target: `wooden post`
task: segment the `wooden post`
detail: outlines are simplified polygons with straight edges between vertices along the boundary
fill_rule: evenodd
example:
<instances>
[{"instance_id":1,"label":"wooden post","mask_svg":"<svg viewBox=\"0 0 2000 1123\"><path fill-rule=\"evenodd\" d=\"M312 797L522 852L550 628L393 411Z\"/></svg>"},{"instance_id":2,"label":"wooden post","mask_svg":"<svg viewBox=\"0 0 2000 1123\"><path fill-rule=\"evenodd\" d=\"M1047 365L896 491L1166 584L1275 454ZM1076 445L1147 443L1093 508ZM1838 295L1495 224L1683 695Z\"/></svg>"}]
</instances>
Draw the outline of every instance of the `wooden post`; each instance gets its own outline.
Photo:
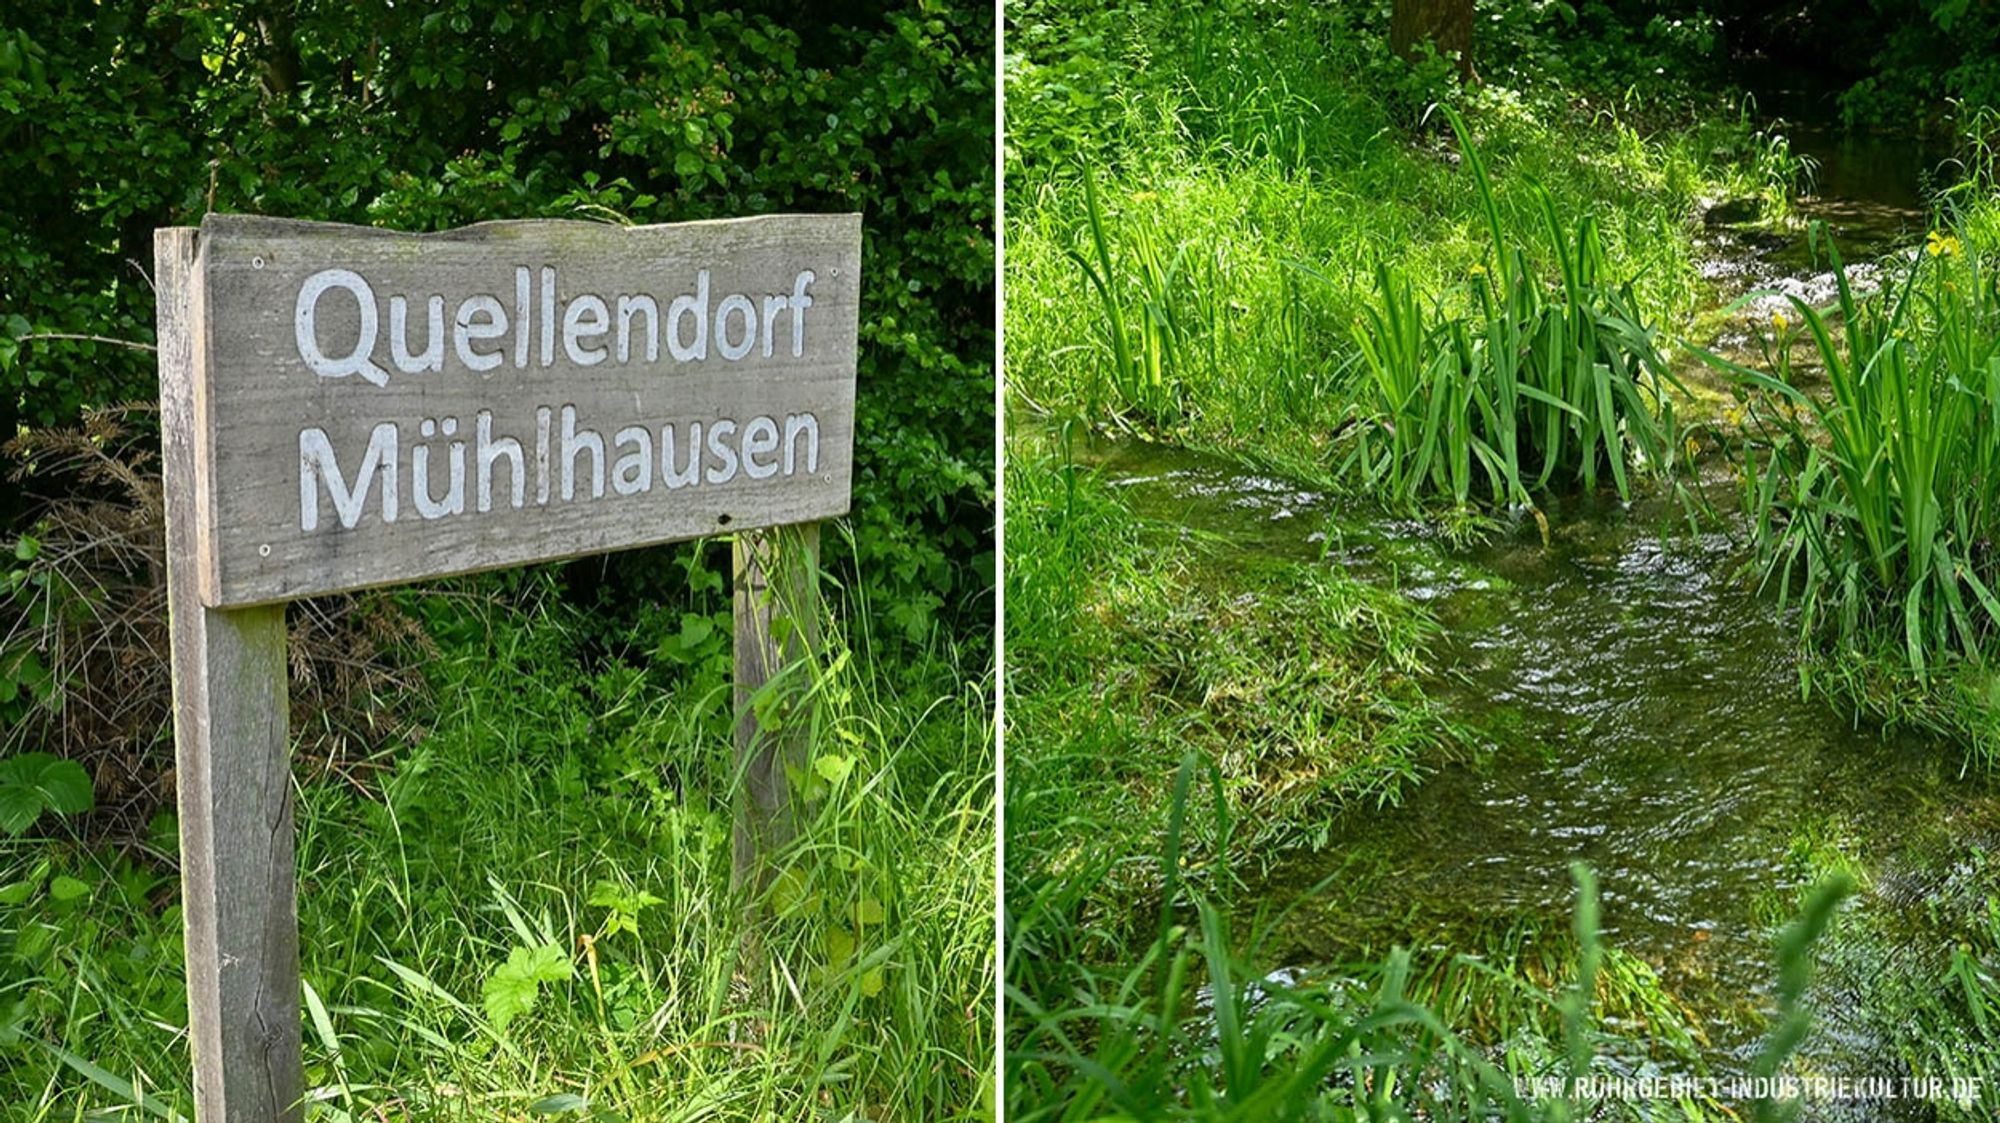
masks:
<instances>
[{"instance_id":1,"label":"wooden post","mask_svg":"<svg viewBox=\"0 0 2000 1123\"><path fill-rule=\"evenodd\" d=\"M738 534L733 548L735 648L735 768L738 778L733 847L733 881L761 893L770 883L769 857L795 837L799 817L794 786L788 773L806 769L811 714L807 698L812 686L811 658L819 643L819 524L806 523ZM774 678L781 678L761 705L778 720L776 728L765 728L759 721L756 695Z\"/></svg>"},{"instance_id":2,"label":"wooden post","mask_svg":"<svg viewBox=\"0 0 2000 1123\"><path fill-rule=\"evenodd\" d=\"M158 230L155 245L172 672L190 1033L195 1065L196 1114L201 1123L269 1123L302 1119L300 984L295 894L294 833L288 737L285 610L282 604L235 610L211 610L201 601L198 522L205 515L197 485L196 426L205 421L197 400L198 363L206 361L196 229Z\"/></svg>"}]
</instances>

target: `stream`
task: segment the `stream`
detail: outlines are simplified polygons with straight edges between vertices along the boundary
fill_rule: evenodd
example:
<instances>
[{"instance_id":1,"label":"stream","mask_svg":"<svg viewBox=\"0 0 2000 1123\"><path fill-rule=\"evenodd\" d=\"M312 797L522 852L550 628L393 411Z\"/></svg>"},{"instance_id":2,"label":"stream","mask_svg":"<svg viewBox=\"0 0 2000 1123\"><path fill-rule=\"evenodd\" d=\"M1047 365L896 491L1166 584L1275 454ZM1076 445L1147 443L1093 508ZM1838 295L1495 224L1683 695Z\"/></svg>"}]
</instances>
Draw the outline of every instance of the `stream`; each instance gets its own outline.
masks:
<instances>
[{"instance_id":1,"label":"stream","mask_svg":"<svg viewBox=\"0 0 2000 1123\"><path fill-rule=\"evenodd\" d=\"M1530 522L1459 549L1414 522L1384 516L1220 458L1134 441L1079 438L1074 454L1100 471L1142 517L1215 535L1231 545L1211 565L1234 568L1247 556L1340 567L1428 604L1446 630L1432 692L1486 744L1477 760L1443 766L1389 808L1330 814L1337 826L1325 848L1274 856L1252 892L1267 916L1292 906L1267 945L1273 965L1308 975L1377 956L1396 945L1438 954L1477 952L1514 925L1563 934L1575 898L1569 866L1580 859L1598 872L1606 943L1645 960L1703 1033L1701 1058L1713 1076L1748 1072L1773 1009L1773 923L1789 914L1829 852L1862 873L1864 885L1817 951L1816 1027L1793 1069L1860 1078L1905 1075L1867 1008L1879 972L1936 973L1949 950L1925 924L1926 898L1939 874L1911 855L1912 839L1963 835L1995 821L1993 784L1962 774L1963 748L1867 728L1820 696L1802 699L1792 626L1742 572L1742 545L1724 530L1691 536L1664 501L1572 500L1551 505L1549 546ZM1828 220L1850 261L1921 243L1927 220L1911 152L1817 134L1794 139L1821 163L1816 190L1797 201L1804 214ZM1711 225L1704 235L1715 305L1767 286L1830 299L1831 283L1793 238ZM1815 1103L1809 1119L1932 1119L1920 1101Z\"/></svg>"}]
</instances>

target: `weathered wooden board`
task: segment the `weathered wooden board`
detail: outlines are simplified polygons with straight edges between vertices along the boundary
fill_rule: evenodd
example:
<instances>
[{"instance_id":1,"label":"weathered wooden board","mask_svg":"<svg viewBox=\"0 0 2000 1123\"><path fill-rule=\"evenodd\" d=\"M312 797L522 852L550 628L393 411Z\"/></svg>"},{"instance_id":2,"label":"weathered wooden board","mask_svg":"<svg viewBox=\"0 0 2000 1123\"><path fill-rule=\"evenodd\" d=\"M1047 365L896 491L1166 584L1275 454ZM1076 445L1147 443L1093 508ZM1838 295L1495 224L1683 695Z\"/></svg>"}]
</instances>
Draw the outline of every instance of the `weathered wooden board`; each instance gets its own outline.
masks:
<instances>
[{"instance_id":1,"label":"weathered wooden board","mask_svg":"<svg viewBox=\"0 0 2000 1123\"><path fill-rule=\"evenodd\" d=\"M301 1029L291 776L289 762L285 610L281 605L225 611L204 606L199 595L196 544L194 411L201 342L193 310L201 298L193 229L156 232L156 271L174 721L190 1036L194 1060L196 1116L205 1123L274 1123L301 1119Z\"/></svg>"},{"instance_id":2,"label":"weathered wooden board","mask_svg":"<svg viewBox=\"0 0 2000 1123\"><path fill-rule=\"evenodd\" d=\"M860 257L859 215L777 216L631 228L567 221L497 222L429 236L247 216L209 216L199 231L195 406L200 594L209 606L239 606L840 515L849 506Z\"/></svg>"}]
</instances>

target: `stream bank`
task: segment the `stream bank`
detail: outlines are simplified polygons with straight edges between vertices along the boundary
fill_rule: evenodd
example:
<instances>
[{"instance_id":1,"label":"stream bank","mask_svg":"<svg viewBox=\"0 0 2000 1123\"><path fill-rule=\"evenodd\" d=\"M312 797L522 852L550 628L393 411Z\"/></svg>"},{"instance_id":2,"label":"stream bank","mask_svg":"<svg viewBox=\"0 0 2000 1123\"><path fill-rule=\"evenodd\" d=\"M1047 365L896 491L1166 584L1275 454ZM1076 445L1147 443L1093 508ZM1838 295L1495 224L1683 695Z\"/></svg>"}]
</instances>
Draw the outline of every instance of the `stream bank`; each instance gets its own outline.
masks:
<instances>
[{"instance_id":1,"label":"stream bank","mask_svg":"<svg viewBox=\"0 0 2000 1123\"><path fill-rule=\"evenodd\" d=\"M1325 844L1270 855L1242 906L1247 920L1291 907L1264 947L1286 977L1324 975L1403 946L1431 956L1480 955L1511 968L1528 945L1560 943L1573 896L1569 864L1583 860L1599 873L1607 941L1645 966L1640 975L1694 1032L1691 1064L1718 1076L1748 1073L1773 1006L1771 937L1806 887L1834 868L1854 873L1863 887L1817 952L1816 1030L1795 1064L1800 1072L1892 1080L1911 1073L1912 1032L1944 1011L1969 952L1961 933L1998 879L1984 855L2000 848L2000 797L1987 777L1965 774L1966 746L1873 728L1800 691L1795 630L1744 578L1740 527L1685 534L1667 503L1552 502L1549 542L1528 521L1463 547L1417 522L1380 515L1234 461L1137 441L1082 439L1071 450L1144 518L1230 544L1204 562L1217 585L1252 566L1334 567L1428 607L1445 628L1427 689L1483 743L1477 760L1447 764L1381 811L1328 808ZM1819 188L1796 201L1801 217L1826 221L1864 284L1868 259L1920 243L1929 218L1920 193L1845 187L1848 161L1876 162L1877 150L1821 151ZM1800 234L1718 223L1704 232L1704 271L1718 309L1757 289L1796 293L1814 304L1831 297L1833 279ZM1704 322L1717 349L1747 355L1756 322L1789 303L1753 304ZM1860 1101L1819 1106L1811 1119L1936 1119L1932 1103Z\"/></svg>"}]
</instances>

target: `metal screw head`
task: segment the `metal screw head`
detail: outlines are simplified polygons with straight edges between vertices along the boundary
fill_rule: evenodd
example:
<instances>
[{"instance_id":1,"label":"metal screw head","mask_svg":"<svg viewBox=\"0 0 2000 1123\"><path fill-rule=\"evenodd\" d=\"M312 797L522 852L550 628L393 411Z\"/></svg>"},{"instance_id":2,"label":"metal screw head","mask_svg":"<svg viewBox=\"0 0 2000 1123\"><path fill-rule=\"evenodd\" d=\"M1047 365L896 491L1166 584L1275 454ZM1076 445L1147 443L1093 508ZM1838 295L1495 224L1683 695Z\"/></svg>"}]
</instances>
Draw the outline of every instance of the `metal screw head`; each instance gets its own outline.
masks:
<instances>
[{"instance_id":1,"label":"metal screw head","mask_svg":"<svg viewBox=\"0 0 2000 1123\"><path fill-rule=\"evenodd\" d=\"M263 269L265 266L265 260L260 254L252 258L251 263L254 269Z\"/></svg>"}]
</instances>

